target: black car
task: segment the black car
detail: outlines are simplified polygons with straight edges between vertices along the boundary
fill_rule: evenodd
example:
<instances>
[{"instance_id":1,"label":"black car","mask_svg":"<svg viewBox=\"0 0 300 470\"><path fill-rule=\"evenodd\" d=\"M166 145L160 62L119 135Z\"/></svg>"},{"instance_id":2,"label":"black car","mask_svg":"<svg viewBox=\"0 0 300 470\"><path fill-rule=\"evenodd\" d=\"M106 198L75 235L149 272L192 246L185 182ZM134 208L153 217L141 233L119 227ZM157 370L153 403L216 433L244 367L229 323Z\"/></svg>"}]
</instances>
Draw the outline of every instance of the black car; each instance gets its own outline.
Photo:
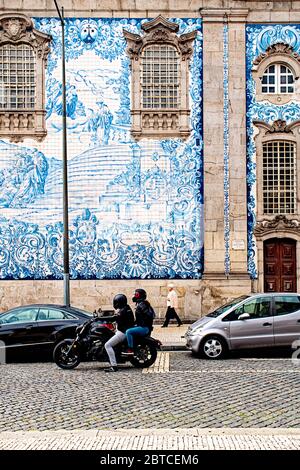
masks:
<instances>
[{"instance_id":1,"label":"black car","mask_svg":"<svg viewBox=\"0 0 300 470\"><path fill-rule=\"evenodd\" d=\"M26 358L30 356L38 360L45 355L51 358L53 350L57 343L66 338L71 338L75 336L76 327L91 318L92 314L74 307L69 307L58 305L42 304L18 307L0 314L0 342L0 349L5 348L7 360L18 358L19 359Z\"/></svg>"}]
</instances>

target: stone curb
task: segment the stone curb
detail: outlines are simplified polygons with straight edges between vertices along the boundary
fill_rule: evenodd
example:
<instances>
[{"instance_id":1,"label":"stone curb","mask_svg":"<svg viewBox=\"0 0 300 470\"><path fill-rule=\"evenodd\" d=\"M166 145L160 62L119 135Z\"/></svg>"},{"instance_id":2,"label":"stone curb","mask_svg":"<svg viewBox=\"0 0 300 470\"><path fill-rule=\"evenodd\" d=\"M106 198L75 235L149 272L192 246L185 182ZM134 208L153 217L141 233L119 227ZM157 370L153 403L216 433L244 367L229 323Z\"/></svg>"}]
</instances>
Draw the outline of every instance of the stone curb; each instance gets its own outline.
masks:
<instances>
[{"instance_id":1,"label":"stone curb","mask_svg":"<svg viewBox=\"0 0 300 470\"><path fill-rule=\"evenodd\" d=\"M4 432L0 433L0 450L112 450L222 450L237 450L241 449L248 450L300 450L300 429L296 428L189 428L185 429L179 428L172 429L164 428L162 429L132 429L102 430L94 429L90 430L30 431Z\"/></svg>"}]
</instances>

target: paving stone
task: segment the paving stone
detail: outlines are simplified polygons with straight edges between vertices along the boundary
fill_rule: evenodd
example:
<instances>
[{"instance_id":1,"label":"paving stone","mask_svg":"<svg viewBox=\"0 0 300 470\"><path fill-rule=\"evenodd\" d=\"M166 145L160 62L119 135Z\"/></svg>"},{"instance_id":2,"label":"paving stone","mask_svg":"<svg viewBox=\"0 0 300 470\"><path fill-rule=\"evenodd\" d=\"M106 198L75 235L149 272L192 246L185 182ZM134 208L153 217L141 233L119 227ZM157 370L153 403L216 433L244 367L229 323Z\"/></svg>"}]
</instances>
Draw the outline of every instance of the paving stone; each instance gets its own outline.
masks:
<instances>
[{"instance_id":1,"label":"paving stone","mask_svg":"<svg viewBox=\"0 0 300 470\"><path fill-rule=\"evenodd\" d=\"M158 373L145 374L140 370L130 367L124 367L120 373L107 375L102 370L107 364L83 363L75 371L63 371L51 363L9 364L1 367L0 382L1 391L0 402L0 431L22 431L74 429L120 429L154 428L243 427L292 427L296 428L300 426L300 368L293 365L290 359L262 360L232 359L214 362L194 358L189 352L171 352L169 356L169 367L157 367ZM167 353L163 352L165 365Z\"/></svg>"}]
</instances>

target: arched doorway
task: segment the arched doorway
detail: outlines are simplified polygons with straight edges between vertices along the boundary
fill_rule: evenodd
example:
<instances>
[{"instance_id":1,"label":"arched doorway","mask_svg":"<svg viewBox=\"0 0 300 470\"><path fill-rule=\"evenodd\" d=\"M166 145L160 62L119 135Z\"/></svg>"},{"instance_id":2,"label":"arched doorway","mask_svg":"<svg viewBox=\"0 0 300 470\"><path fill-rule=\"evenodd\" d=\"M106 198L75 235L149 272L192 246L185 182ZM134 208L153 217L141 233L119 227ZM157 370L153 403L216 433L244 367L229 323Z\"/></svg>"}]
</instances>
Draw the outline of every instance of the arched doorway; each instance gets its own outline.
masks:
<instances>
[{"instance_id":1,"label":"arched doorway","mask_svg":"<svg viewBox=\"0 0 300 470\"><path fill-rule=\"evenodd\" d=\"M297 292L296 261L296 241L289 238L272 238L264 241L264 292Z\"/></svg>"}]
</instances>

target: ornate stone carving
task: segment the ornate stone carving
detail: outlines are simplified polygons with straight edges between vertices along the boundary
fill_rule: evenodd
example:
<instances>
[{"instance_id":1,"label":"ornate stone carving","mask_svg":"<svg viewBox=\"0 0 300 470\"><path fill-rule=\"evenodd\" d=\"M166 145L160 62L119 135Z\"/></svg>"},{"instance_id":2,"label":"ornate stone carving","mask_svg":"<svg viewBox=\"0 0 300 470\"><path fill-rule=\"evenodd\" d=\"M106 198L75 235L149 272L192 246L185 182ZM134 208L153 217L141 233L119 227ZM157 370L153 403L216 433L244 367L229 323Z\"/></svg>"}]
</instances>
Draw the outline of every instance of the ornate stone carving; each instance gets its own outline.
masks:
<instances>
[{"instance_id":1,"label":"ornate stone carving","mask_svg":"<svg viewBox=\"0 0 300 470\"><path fill-rule=\"evenodd\" d=\"M23 141L26 137L35 139L41 141L47 135L45 120L45 100L44 91L45 69L48 55L50 50L49 45L51 38L50 36L34 29L32 20L25 15L13 12L0 15L0 47L9 44L17 45L21 44L25 44L32 47L35 55L36 79L36 97L34 110L29 111L24 109L17 110L5 108L0 110L0 138L7 138L14 142Z\"/></svg>"},{"instance_id":2,"label":"ornate stone carving","mask_svg":"<svg viewBox=\"0 0 300 470\"><path fill-rule=\"evenodd\" d=\"M295 121L287 125L286 121L282 120L278 120L274 121L271 125L263 121L258 120L254 120L253 123L256 126L265 130L265 135L269 134L278 133L284 133L286 134L293 133L294 128L298 127L300 124L300 120Z\"/></svg>"},{"instance_id":3,"label":"ornate stone carving","mask_svg":"<svg viewBox=\"0 0 300 470\"><path fill-rule=\"evenodd\" d=\"M256 67L265 59L279 54L281 55L283 54L289 56L293 59L300 63L300 55L293 50L292 46L289 45L284 43L277 43L272 45L267 48L265 53L261 53L253 62L253 66Z\"/></svg>"},{"instance_id":4,"label":"ornate stone carving","mask_svg":"<svg viewBox=\"0 0 300 470\"><path fill-rule=\"evenodd\" d=\"M171 22L160 15L153 20L143 23L142 27L144 35L138 35L123 29L127 44L127 53L131 60L131 68L133 77L132 84L132 107L131 111L132 119L132 135L138 139L142 137L177 137L186 138L190 135L189 120L189 99L188 86L185 82L187 75L187 70L193 51L192 44L197 34L197 30L177 36L179 26L177 23ZM178 109L174 109L171 114L168 110L160 109L152 110L143 110L141 100L140 67L140 61L142 52L145 47L152 44L170 44L176 48L180 57L180 84L181 90L186 90L179 106Z\"/></svg>"},{"instance_id":5,"label":"ornate stone carving","mask_svg":"<svg viewBox=\"0 0 300 470\"><path fill-rule=\"evenodd\" d=\"M127 41L128 46L127 48L127 52L130 58L137 59L143 48L147 45L155 43L167 43L176 46L180 52L183 60L191 57L193 51L192 44L197 34L196 30L179 36L175 33L179 30L179 25L169 21L160 15L155 19L143 24L142 28L146 33L142 36L132 33L124 29L124 35Z\"/></svg>"},{"instance_id":6,"label":"ornate stone carving","mask_svg":"<svg viewBox=\"0 0 300 470\"><path fill-rule=\"evenodd\" d=\"M254 234L257 238L261 238L269 234L280 231L291 233L295 233L300 234L300 221L297 219L289 219L284 215L276 215L274 219L270 220L264 219L266 220L258 221L254 229Z\"/></svg>"}]
</instances>

